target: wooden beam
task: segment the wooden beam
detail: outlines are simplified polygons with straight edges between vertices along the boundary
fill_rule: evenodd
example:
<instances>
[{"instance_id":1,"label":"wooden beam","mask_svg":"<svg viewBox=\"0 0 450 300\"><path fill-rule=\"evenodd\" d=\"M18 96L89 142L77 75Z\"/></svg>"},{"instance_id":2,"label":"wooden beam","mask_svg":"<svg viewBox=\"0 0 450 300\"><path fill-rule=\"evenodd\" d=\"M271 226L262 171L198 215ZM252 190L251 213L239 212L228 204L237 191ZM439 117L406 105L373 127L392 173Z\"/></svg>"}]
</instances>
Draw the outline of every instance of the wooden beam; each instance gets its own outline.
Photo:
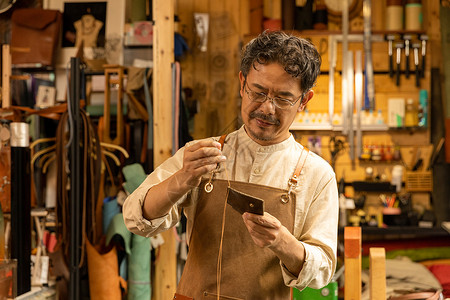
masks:
<instances>
[{"instance_id":1,"label":"wooden beam","mask_svg":"<svg viewBox=\"0 0 450 300\"><path fill-rule=\"evenodd\" d=\"M383 248L374 247L369 249L370 281L369 279L370 296L370 300L386 300L386 277L385 254L385 249Z\"/></svg>"},{"instance_id":2,"label":"wooden beam","mask_svg":"<svg viewBox=\"0 0 450 300\"><path fill-rule=\"evenodd\" d=\"M347 300L361 300L361 227L345 227L344 232L344 249L345 256L344 260L345 270L345 276L344 299Z\"/></svg>"},{"instance_id":3,"label":"wooden beam","mask_svg":"<svg viewBox=\"0 0 450 300\"><path fill-rule=\"evenodd\" d=\"M155 168L172 155L172 74L171 68L174 61L174 0L153 0L153 15L154 21L153 34L153 60L154 64L153 77L153 110L154 114L153 118L154 122L154 162ZM175 239L172 229L163 233L164 244L159 247L157 258L155 262L155 277L153 283L153 295L152 299L161 300L172 299L176 289L176 264Z\"/></svg>"},{"instance_id":4,"label":"wooden beam","mask_svg":"<svg viewBox=\"0 0 450 300\"><path fill-rule=\"evenodd\" d=\"M1 93L2 99L2 108L9 108L11 105L10 89L11 71L11 58L10 45L5 43L2 47L2 95Z\"/></svg>"}]
</instances>

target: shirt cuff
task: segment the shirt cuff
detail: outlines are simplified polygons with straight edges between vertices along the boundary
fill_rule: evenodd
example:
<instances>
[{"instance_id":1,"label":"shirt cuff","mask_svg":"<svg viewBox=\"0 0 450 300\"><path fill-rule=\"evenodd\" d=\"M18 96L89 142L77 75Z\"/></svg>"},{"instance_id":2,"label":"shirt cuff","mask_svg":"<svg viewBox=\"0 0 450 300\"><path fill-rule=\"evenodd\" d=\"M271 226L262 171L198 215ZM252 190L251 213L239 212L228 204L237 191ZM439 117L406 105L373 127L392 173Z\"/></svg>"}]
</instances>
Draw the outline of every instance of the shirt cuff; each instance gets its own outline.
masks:
<instances>
[{"instance_id":1,"label":"shirt cuff","mask_svg":"<svg viewBox=\"0 0 450 300\"><path fill-rule=\"evenodd\" d=\"M323 257L320 251L313 246L307 244L300 241L303 245L305 249L305 260L303 264L302 268L298 276L293 274L280 262L283 278L286 285L290 287L294 287L298 289L298 290L302 290L307 287L316 288L321 288L327 284L328 282L327 274L330 273L325 271L328 267L325 261L323 261Z\"/></svg>"}]
</instances>

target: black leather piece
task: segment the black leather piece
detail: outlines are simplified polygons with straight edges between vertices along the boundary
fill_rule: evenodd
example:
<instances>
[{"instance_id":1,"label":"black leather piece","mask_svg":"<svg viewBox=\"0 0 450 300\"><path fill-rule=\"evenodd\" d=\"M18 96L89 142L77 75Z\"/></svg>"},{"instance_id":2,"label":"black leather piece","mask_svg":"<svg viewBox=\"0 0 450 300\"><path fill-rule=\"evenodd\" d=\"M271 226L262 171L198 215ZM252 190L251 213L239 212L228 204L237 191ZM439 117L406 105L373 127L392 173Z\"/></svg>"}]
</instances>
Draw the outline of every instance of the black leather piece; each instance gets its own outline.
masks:
<instances>
[{"instance_id":1,"label":"black leather piece","mask_svg":"<svg viewBox=\"0 0 450 300\"><path fill-rule=\"evenodd\" d=\"M257 198L236 190L232 188L228 187L227 199L227 203L229 204L237 211L241 214L248 212L260 215L264 215L264 200Z\"/></svg>"}]
</instances>

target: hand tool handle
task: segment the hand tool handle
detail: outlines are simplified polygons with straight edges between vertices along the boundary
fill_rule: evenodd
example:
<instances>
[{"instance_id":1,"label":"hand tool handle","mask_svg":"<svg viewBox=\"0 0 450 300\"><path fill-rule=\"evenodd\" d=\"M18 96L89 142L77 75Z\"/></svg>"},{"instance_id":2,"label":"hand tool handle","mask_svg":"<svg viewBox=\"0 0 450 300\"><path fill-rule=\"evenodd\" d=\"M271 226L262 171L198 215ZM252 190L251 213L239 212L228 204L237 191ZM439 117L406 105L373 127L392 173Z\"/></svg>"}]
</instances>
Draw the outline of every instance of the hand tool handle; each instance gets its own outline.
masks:
<instances>
[{"instance_id":1,"label":"hand tool handle","mask_svg":"<svg viewBox=\"0 0 450 300\"><path fill-rule=\"evenodd\" d=\"M409 56L406 56L405 61L405 77L408 78L409 78L410 72L410 67Z\"/></svg>"},{"instance_id":2,"label":"hand tool handle","mask_svg":"<svg viewBox=\"0 0 450 300\"><path fill-rule=\"evenodd\" d=\"M420 76L421 78L420 73L419 66L416 65L415 72L415 80L416 78L415 83L416 87L420 87Z\"/></svg>"},{"instance_id":3,"label":"hand tool handle","mask_svg":"<svg viewBox=\"0 0 450 300\"><path fill-rule=\"evenodd\" d=\"M389 75L391 78L394 77L394 73L393 60L393 55L390 55L389 58Z\"/></svg>"},{"instance_id":4,"label":"hand tool handle","mask_svg":"<svg viewBox=\"0 0 450 300\"><path fill-rule=\"evenodd\" d=\"M422 64L421 73L421 77L424 78L425 68L426 64L426 60L425 56L422 56Z\"/></svg>"},{"instance_id":5,"label":"hand tool handle","mask_svg":"<svg viewBox=\"0 0 450 300\"><path fill-rule=\"evenodd\" d=\"M400 65L401 64L397 63L396 74L396 85L399 86L400 84Z\"/></svg>"}]
</instances>

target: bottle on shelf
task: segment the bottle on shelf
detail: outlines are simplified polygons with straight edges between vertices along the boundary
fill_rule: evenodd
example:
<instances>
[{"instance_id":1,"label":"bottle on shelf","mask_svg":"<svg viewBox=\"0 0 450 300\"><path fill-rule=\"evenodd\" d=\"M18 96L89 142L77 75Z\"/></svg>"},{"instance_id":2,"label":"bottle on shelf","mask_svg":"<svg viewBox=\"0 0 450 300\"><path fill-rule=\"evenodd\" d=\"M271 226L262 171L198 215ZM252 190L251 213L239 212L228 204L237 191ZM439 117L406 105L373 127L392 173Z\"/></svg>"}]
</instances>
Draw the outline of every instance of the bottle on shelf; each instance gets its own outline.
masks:
<instances>
[{"instance_id":1,"label":"bottle on shelf","mask_svg":"<svg viewBox=\"0 0 450 300\"><path fill-rule=\"evenodd\" d=\"M418 125L418 113L417 109L414 104L414 100L410 98L407 101L407 103L405 109L405 121L404 123L405 127L413 127Z\"/></svg>"},{"instance_id":2,"label":"bottle on shelf","mask_svg":"<svg viewBox=\"0 0 450 300\"><path fill-rule=\"evenodd\" d=\"M371 159L374 161L381 161L382 159L382 154L379 146L377 145L373 145L372 153L371 155Z\"/></svg>"},{"instance_id":3,"label":"bottle on shelf","mask_svg":"<svg viewBox=\"0 0 450 300\"><path fill-rule=\"evenodd\" d=\"M393 153L391 147L392 146L386 145L385 150L384 148L384 153L383 157L385 161L390 162L393 160Z\"/></svg>"},{"instance_id":4,"label":"bottle on shelf","mask_svg":"<svg viewBox=\"0 0 450 300\"><path fill-rule=\"evenodd\" d=\"M426 89L422 89L419 93L419 104L422 110L421 112L419 108L419 113L422 113L419 115L418 122L418 126L423 127L427 127L428 121L427 122L428 116L428 93Z\"/></svg>"},{"instance_id":5,"label":"bottle on shelf","mask_svg":"<svg viewBox=\"0 0 450 300\"><path fill-rule=\"evenodd\" d=\"M378 110L377 113L375 120L375 124L377 125L381 125L385 124L383 114L382 116L382 111L380 110Z\"/></svg>"}]
</instances>

